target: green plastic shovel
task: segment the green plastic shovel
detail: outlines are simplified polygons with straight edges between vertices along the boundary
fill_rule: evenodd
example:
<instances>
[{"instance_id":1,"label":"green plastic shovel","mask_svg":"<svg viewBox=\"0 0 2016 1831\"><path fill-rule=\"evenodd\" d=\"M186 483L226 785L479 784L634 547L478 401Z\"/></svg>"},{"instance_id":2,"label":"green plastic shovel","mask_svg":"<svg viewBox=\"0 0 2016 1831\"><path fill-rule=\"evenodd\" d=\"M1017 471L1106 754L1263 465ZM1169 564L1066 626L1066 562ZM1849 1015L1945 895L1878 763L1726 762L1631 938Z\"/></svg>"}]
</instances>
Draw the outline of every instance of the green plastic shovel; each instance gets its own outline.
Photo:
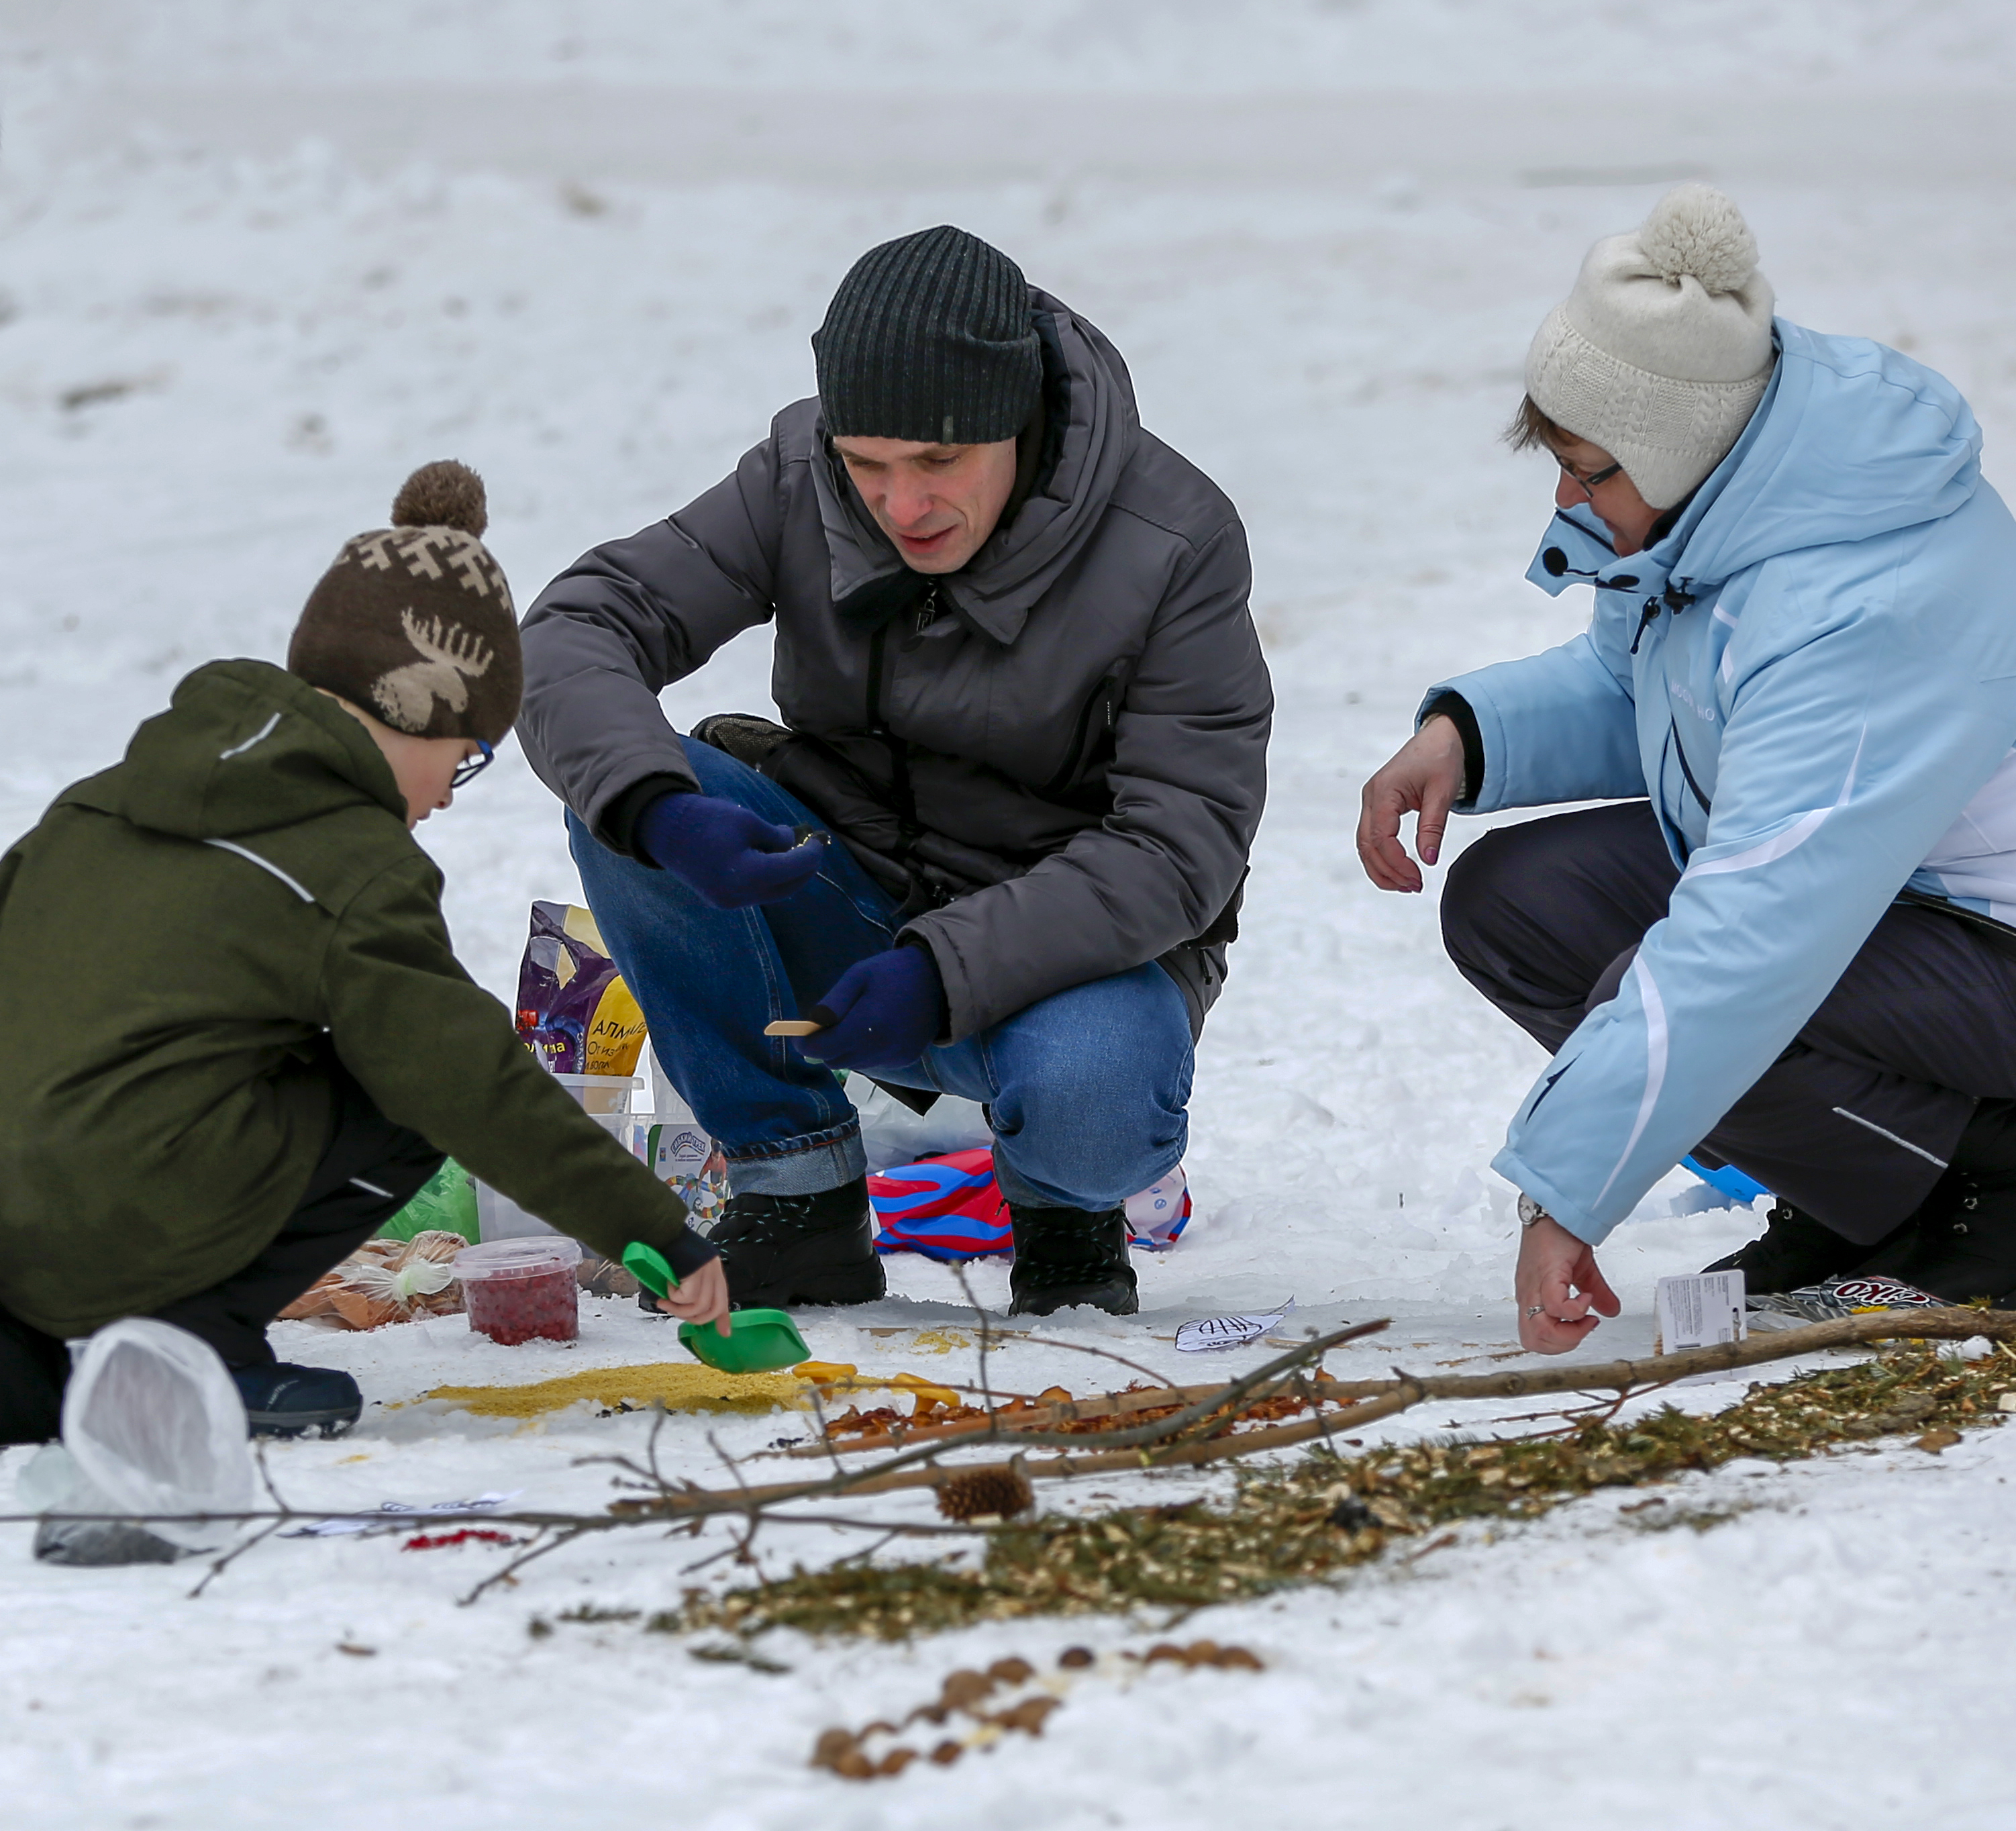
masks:
<instances>
[{"instance_id":1,"label":"green plastic shovel","mask_svg":"<svg viewBox=\"0 0 2016 1831\"><path fill-rule=\"evenodd\" d=\"M735 1373L761 1373L786 1368L811 1359L810 1350L789 1314L773 1307L733 1310L729 1319L732 1332L723 1336L714 1324L682 1323L678 1333L681 1343L704 1364L721 1371ZM679 1281L665 1258L650 1245L633 1242L625 1249L622 1263L644 1287L662 1298Z\"/></svg>"}]
</instances>

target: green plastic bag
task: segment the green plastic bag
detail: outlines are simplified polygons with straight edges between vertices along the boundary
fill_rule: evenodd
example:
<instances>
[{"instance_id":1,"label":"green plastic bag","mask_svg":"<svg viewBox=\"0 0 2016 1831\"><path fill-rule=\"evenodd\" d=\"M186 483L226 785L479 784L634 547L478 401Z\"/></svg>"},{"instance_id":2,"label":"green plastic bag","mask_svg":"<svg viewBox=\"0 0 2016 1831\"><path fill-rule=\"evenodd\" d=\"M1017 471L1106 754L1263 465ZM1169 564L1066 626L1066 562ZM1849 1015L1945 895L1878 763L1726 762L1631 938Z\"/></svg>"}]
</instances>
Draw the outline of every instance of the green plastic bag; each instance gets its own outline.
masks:
<instances>
[{"instance_id":1,"label":"green plastic bag","mask_svg":"<svg viewBox=\"0 0 2016 1831\"><path fill-rule=\"evenodd\" d=\"M471 1175L450 1157L412 1200L379 1229L379 1237L405 1241L426 1230L438 1229L459 1234L473 1244L480 1234L475 1191Z\"/></svg>"}]
</instances>

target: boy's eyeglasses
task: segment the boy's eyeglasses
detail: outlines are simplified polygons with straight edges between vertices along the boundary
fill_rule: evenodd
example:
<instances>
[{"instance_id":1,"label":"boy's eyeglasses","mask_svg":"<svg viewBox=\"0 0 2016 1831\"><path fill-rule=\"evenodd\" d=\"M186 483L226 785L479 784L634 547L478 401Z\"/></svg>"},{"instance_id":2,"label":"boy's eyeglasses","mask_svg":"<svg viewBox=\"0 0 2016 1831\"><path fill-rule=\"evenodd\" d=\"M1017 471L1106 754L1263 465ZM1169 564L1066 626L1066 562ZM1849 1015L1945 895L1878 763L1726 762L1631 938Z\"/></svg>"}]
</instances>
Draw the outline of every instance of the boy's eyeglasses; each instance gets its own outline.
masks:
<instances>
[{"instance_id":1,"label":"boy's eyeglasses","mask_svg":"<svg viewBox=\"0 0 2016 1831\"><path fill-rule=\"evenodd\" d=\"M1575 471L1567 462L1557 456L1557 463L1562 473L1588 495L1593 494L1593 489L1621 473L1624 467L1621 462L1616 462L1586 477Z\"/></svg>"},{"instance_id":2,"label":"boy's eyeglasses","mask_svg":"<svg viewBox=\"0 0 2016 1831\"><path fill-rule=\"evenodd\" d=\"M459 790L489 766L495 756L493 747L487 742L477 741L480 755L466 759L456 767L451 777L449 785L451 791Z\"/></svg>"}]
</instances>

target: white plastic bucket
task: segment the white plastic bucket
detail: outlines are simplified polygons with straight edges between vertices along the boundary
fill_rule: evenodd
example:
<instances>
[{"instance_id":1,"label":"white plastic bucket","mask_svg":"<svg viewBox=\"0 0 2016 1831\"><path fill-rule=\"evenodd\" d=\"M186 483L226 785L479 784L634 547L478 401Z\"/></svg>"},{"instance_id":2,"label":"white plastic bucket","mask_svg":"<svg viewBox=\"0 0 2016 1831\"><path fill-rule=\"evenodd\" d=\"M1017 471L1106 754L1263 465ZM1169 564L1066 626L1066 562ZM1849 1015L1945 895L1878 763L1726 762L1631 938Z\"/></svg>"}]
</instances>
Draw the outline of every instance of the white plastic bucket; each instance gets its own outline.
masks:
<instances>
[{"instance_id":1,"label":"white plastic bucket","mask_svg":"<svg viewBox=\"0 0 2016 1831\"><path fill-rule=\"evenodd\" d=\"M635 1094L646 1084L641 1076L613 1076L561 1073L553 1076L592 1117L623 1144L635 1152L639 1117L632 1111ZM554 1236L557 1230L478 1179L473 1179L476 1191L480 1239L484 1242Z\"/></svg>"},{"instance_id":2,"label":"white plastic bucket","mask_svg":"<svg viewBox=\"0 0 2016 1831\"><path fill-rule=\"evenodd\" d=\"M567 1089L585 1111L603 1123L630 1115L635 1093L645 1085L643 1077L557 1073L553 1078Z\"/></svg>"}]
</instances>

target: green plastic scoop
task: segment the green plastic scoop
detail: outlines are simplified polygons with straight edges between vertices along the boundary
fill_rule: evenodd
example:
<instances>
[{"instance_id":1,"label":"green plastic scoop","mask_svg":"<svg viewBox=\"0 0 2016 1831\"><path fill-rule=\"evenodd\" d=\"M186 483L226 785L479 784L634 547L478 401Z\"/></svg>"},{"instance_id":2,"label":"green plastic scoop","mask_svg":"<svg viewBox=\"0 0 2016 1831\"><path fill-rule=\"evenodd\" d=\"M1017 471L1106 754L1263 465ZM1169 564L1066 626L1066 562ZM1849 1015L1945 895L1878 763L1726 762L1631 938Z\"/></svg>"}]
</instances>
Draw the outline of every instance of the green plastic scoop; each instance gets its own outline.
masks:
<instances>
[{"instance_id":1,"label":"green plastic scoop","mask_svg":"<svg viewBox=\"0 0 2016 1831\"><path fill-rule=\"evenodd\" d=\"M704 1364L721 1371L735 1373L759 1373L778 1371L811 1359L810 1350L789 1314L773 1307L733 1310L729 1319L732 1333L723 1336L714 1324L682 1323L678 1333L681 1343ZM646 1244L633 1242L625 1249L622 1263L643 1286L662 1298L679 1281L663 1255Z\"/></svg>"}]
</instances>

